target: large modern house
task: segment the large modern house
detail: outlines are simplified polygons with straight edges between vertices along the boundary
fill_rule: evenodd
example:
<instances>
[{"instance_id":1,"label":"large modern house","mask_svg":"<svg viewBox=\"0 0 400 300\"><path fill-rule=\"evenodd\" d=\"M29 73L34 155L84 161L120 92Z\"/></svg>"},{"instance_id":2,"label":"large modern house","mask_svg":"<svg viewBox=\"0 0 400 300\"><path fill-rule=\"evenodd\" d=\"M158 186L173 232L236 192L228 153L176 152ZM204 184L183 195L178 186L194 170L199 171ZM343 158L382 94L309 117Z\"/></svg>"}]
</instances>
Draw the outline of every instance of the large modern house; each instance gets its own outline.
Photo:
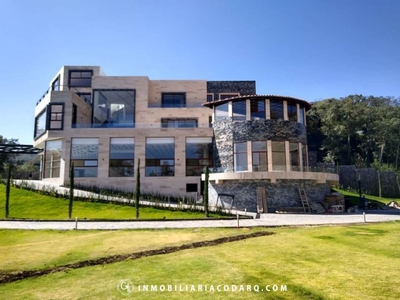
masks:
<instances>
[{"instance_id":1,"label":"large modern house","mask_svg":"<svg viewBox=\"0 0 400 300\"><path fill-rule=\"evenodd\" d=\"M141 186L142 191L162 194L195 196L202 194L205 166L210 166L209 191L212 205L226 206L260 212L274 211L280 207L301 205L298 189L304 189L310 200L320 202L329 191L329 185L338 182L338 174L309 172L305 113L310 107L309 102L291 97L271 95L257 95L255 81L160 80L152 80L144 76L106 76L98 66L64 66L50 82L48 92L36 103L35 114L34 147L44 148L41 168L42 180L60 184L67 184L69 180L69 168L73 163L75 171L75 181L83 185L93 185L133 191L136 179L136 167L140 158Z\"/></svg>"}]
</instances>

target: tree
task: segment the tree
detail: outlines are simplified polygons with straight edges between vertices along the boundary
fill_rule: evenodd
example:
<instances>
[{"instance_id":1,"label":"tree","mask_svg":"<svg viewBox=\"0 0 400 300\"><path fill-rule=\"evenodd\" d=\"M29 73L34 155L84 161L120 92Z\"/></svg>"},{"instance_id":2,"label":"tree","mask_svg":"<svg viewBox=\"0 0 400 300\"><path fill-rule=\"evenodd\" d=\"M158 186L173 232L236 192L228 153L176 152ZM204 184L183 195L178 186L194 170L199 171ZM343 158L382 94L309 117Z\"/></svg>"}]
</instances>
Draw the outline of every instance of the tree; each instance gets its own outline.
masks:
<instances>
[{"instance_id":1,"label":"tree","mask_svg":"<svg viewBox=\"0 0 400 300\"><path fill-rule=\"evenodd\" d=\"M4 154L0 154L0 174L4 174L5 172L5 164L9 162L9 160L16 156L14 155L3 153ZM9 144L13 145L18 144L18 139L8 139L0 135L0 144Z\"/></svg>"},{"instance_id":2,"label":"tree","mask_svg":"<svg viewBox=\"0 0 400 300\"><path fill-rule=\"evenodd\" d=\"M140 218L139 217L139 208L140 190L140 159L138 159L137 175L136 184L136 194L135 192L136 198L135 204L136 212L136 219Z\"/></svg>"},{"instance_id":3,"label":"tree","mask_svg":"<svg viewBox=\"0 0 400 300\"><path fill-rule=\"evenodd\" d=\"M203 193L203 202L204 206L205 214L208 219L209 216L209 208L208 210L209 202L208 186L209 182L209 168L207 164L205 174L204 190Z\"/></svg>"},{"instance_id":4,"label":"tree","mask_svg":"<svg viewBox=\"0 0 400 300\"><path fill-rule=\"evenodd\" d=\"M5 211L5 217L8 218L9 214L9 203L10 193L11 177L11 173L12 165L10 164L8 169L8 173L6 187L6 194Z\"/></svg>"},{"instance_id":5,"label":"tree","mask_svg":"<svg viewBox=\"0 0 400 300\"><path fill-rule=\"evenodd\" d=\"M74 164L73 162L70 168L70 183L69 200L69 219L71 219L72 215L73 204L74 196Z\"/></svg>"}]
</instances>

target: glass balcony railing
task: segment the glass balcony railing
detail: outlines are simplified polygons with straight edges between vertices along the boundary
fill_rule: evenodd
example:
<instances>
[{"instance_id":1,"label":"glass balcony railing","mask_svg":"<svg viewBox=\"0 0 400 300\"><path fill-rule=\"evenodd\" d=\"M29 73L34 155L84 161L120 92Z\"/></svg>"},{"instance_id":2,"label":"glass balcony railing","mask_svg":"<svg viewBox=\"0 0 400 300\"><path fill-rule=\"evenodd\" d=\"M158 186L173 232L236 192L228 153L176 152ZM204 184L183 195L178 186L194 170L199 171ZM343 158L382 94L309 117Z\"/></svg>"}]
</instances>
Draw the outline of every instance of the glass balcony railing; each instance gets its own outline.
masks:
<instances>
[{"instance_id":1,"label":"glass balcony railing","mask_svg":"<svg viewBox=\"0 0 400 300\"><path fill-rule=\"evenodd\" d=\"M72 128L137 128L135 129L142 128L149 128L172 129L170 128L178 129L182 129L203 128L211 128L213 124L209 123L186 124L168 124L168 125L160 123L133 123L125 122L119 123L115 122L111 123L96 124L72 124Z\"/></svg>"},{"instance_id":2,"label":"glass balcony railing","mask_svg":"<svg viewBox=\"0 0 400 300\"><path fill-rule=\"evenodd\" d=\"M325 173L329 173L336 174L338 173L335 167L329 168L331 167L305 167L301 168L297 166L292 166L290 171L288 172L310 172ZM209 167L210 173L239 173L248 172L250 171L245 171L235 172L231 169L220 167ZM270 172L286 172L286 166L280 165L274 167L274 168L275 169ZM269 172L265 170L261 171L258 169L254 170L253 168L253 172L258 172L256 173L265 172ZM296 170L292 169L295 168Z\"/></svg>"}]
</instances>

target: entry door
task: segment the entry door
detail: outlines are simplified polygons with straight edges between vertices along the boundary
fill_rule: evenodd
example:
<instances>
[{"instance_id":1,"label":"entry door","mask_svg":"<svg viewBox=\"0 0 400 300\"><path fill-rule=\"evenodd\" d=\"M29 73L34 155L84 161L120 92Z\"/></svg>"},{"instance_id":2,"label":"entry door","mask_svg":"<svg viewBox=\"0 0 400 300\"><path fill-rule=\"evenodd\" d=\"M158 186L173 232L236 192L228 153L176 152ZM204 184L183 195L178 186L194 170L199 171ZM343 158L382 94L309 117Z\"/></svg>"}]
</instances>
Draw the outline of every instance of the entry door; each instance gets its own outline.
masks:
<instances>
[{"instance_id":1,"label":"entry door","mask_svg":"<svg viewBox=\"0 0 400 300\"><path fill-rule=\"evenodd\" d=\"M267 213L268 211L266 199L266 191L264 187L258 187L257 190L257 213Z\"/></svg>"}]
</instances>

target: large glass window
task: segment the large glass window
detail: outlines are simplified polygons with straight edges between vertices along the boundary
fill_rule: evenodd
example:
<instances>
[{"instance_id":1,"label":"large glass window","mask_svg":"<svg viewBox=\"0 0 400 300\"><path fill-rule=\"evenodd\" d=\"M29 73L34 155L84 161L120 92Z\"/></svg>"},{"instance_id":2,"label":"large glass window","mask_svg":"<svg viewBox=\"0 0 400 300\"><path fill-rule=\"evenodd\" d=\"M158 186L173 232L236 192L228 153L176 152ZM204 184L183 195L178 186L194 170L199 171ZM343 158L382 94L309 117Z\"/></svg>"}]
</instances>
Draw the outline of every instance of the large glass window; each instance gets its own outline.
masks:
<instances>
[{"instance_id":1,"label":"large glass window","mask_svg":"<svg viewBox=\"0 0 400 300\"><path fill-rule=\"evenodd\" d=\"M162 118L161 121L161 127L164 128L194 128L198 127L198 120L196 119L187 119L181 118L183 119Z\"/></svg>"},{"instance_id":2,"label":"large glass window","mask_svg":"<svg viewBox=\"0 0 400 300\"><path fill-rule=\"evenodd\" d=\"M253 141L252 144L252 160L253 170L254 172L261 171L268 171L267 149L267 141Z\"/></svg>"},{"instance_id":3,"label":"large glass window","mask_svg":"<svg viewBox=\"0 0 400 300\"><path fill-rule=\"evenodd\" d=\"M53 81L52 86L52 91L59 91L60 89L60 76L59 76Z\"/></svg>"},{"instance_id":4,"label":"large glass window","mask_svg":"<svg viewBox=\"0 0 400 300\"><path fill-rule=\"evenodd\" d=\"M241 121L246 120L246 100L242 100L240 101L233 101L232 105L233 115L233 120L236 121Z\"/></svg>"},{"instance_id":5,"label":"large glass window","mask_svg":"<svg viewBox=\"0 0 400 300\"><path fill-rule=\"evenodd\" d=\"M162 107L185 107L186 105L186 94L184 93L162 93Z\"/></svg>"},{"instance_id":6,"label":"large glass window","mask_svg":"<svg viewBox=\"0 0 400 300\"><path fill-rule=\"evenodd\" d=\"M71 165L74 164L74 171L75 177L97 177L98 163L98 138L72 138L71 145Z\"/></svg>"},{"instance_id":7,"label":"large glass window","mask_svg":"<svg viewBox=\"0 0 400 300\"><path fill-rule=\"evenodd\" d=\"M215 107L215 120L223 119L228 117L229 116L228 109L228 103L224 103L224 104L219 105Z\"/></svg>"},{"instance_id":8,"label":"large glass window","mask_svg":"<svg viewBox=\"0 0 400 300\"><path fill-rule=\"evenodd\" d=\"M145 172L145 176L174 176L174 159L175 149L174 138L146 138L146 157Z\"/></svg>"},{"instance_id":9,"label":"large glass window","mask_svg":"<svg viewBox=\"0 0 400 300\"><path fill-rule=\"evenodd\" d=\"M186 138L186 176L199 176L205 172L205 168L208 164L209 168L213 166L212 144L212 140L211 136L206 138Z\"/></svg>"},{"instance_id":10,"label":"large glass window","mask_svg":"<svg viewBox=\"0 0 400 300\"><path fill-rule=\"evenodd\" d=\"M297 108L296 104L288 103L287 105L287 109L288 119L289 121L293 121L297 122Z\"/></svg>"},{"instance_id":11,"label":"large glass window","mask_svg":"<svg viewBox=\"0 0 400 300\"><path fill-rule=\"evenodd\" d=\"M70 70L69 73L69 86L72 87L91 87L93 72L92 70Z\"/></svg>"},{"instance_id":12,"label":"large glass window","mask_svg":"<svg viewBox=\"0 0 400 300\"><path fill-rule=\"evenodd\" d=\"M44 170L44 178L56 178L60 177L61 152L62 142L61 140L54 140L52 141L47 141L45 145L45 149Z\"/></svg>"},{"instance_id":13,"label":"large glass window","mask_svg":"<svg viewBox=\"0 0 400 300\"><path fill-rule=\"evenodd\" d=\"M286 170L286 163L285 146L285 142L276 142L272 141L271 144L272 160L273 170L284 171Z\"/></svg>"},{"instance_id":14,"label":"large glass window","mask_svg":"<svg viewBox=\"0 0 400 300\"><path fill-rule=\"evenodd\" d=\"M134 127L135 119L135 90L94 90L93 123L94 127L104 127L108 128L123 127Z\"/></svg>"},{"instance_id":15,"label":"large glass window","mask_svg":"<svg viewBox=\"0 0 400 300\"><path fill-rule=\"evenodd\" d=\"M278 100L279 101L271 100L270 103L270 119L284 119L283 108L283 102Z\"/></svg>"},{"instance_id":16,"label":"large glass window","mask_svg":"<svg viewBox=\"0 0 400 300\"><path fill-rule=\"evenodd\" d=\"M109 171L109 177L134 177L134 138L111 138L110 143Z\"/></svg>"},{"instance_id":17,"label":"large glass window","mask_svg":"<svg viewBox=\"0 0 400 300\"><path fill-rule=\"evenodd\" d=\"M302 107L300 107L299 112L299 123L304 124L305 124L304 117L304 108Z\"/></svg>"},{"instance_id":18,"label":"large glass window","mask_svg":"<svg viewBox=\"0 0 400 300\"><path fill-rule=\"evenodd\" d=\"M247 142L242 142L244 143L234 143L234 170L235 172L246 171L248 170L248 166L247 149Z\"/></svg>"},{"instance_id":19,"label":"large glass window","mask_svg":"<svg viewBox=\"0 0 400 300\"><path fill-rule=\"evenodd\" d=\"M46 129L47 113L47 109L44 109L35 119L35 123L34 138L38 138L40 136L45 133Z\"/></svg>"},{"instance_id":20,"label":"large glass window","mask_svg":"<svg viewBox=\"0 0 400 300\"><path fill-rule=\"evenodd\" d=\"M251 119L265 119L266 117L265 104L265 100L263 99L252 99L250 100L251 114Z\"/></svg>"},{"instance_id":21,"label":"large glass window","mask_svg":"<svg viewBox=\"0 0 400 300\"><path fill-rule=\"evenodd\" d=\"M50 103L48 107L50 116L48 129L51 130L62 130L63 128L64 105L64 104L65 103Z\"/></svg>"},{"instance_id":22,"label":"large glass window","mask_svg":"<svg viewBox=\"0 0 400 300\"><path fill-rule=\"evenodd\" d=\"M294 171L300 171L300 167L299 152L299 144L297 143L291 143L293 142L289 143L290 160L291 170Z\"/></svg>"}]
</instances>

